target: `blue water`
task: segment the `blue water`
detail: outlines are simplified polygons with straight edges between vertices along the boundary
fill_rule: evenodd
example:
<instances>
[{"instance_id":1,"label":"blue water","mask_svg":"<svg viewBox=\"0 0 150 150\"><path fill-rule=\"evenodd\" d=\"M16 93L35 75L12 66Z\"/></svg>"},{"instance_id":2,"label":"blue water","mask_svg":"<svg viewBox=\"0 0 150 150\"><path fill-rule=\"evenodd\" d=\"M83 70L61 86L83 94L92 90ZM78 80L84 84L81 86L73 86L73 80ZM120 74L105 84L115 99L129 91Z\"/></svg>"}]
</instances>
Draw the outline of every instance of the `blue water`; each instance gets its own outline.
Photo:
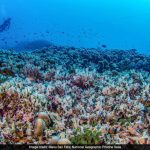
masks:
<instances>
[{"instance_id":1,"label":"blue water","mask_svg":"<svg viewBox=\"0 0 150 150\"><path fill-rule=\"evenodd\" d=\"M56 44L80 47L99 47L103 44L107 45L107 48L126 49L130 49L134 48L138 50L143 53L150 53L150 0L0 0L0 25L5 18L11 17L12 21L10 29L0 34L0 43L0 48L4 48L13 47L18 43L26 41L31 41L41 39L50 41Z\"/></svg>"}]
</instances>

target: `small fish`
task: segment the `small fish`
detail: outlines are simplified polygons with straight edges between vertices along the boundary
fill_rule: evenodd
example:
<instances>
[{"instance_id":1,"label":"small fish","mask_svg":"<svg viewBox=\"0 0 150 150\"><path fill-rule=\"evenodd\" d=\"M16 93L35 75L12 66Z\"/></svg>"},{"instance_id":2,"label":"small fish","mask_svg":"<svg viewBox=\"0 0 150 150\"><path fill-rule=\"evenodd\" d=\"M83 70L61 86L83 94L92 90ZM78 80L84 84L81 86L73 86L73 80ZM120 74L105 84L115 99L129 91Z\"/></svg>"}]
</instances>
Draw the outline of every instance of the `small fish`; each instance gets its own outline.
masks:
<instances>
[{"instance_id":1,"label":"small fish","mask_svg":"<svg viewBox=\"0 0 150 150\"><path fill-rule=\"evenodd\" d=\"M108 47L107 46L103 44L104 45L100 45L104 48Z\"/></svg>"},{"instance_id":2,"label":"small fish","mask_svg":"<svg viewBox=\"0 0 150 150\"><path fill-rule=\"evenodd\" d=\"M48 34L51 32L47 31L45 32Z\"/></svg>"},{"instance_id":3,"label":"small fish","mask_svg":"<svg viewBox=\"0 0 150 150\"><path fill-rule=\"evenodd\" d=\"M5 39L6 38L2 38L1 41L4 41Z\"/></svg>"},{"instance_id":4,"label":"small fish","mask_svg":"<svg viewBox=\"0 0 150 150\"><path fill-rule=\"evenodd\" d=\"M83 34L86 34L86 31L83 31Z\"/></svg>"}]
</instances>

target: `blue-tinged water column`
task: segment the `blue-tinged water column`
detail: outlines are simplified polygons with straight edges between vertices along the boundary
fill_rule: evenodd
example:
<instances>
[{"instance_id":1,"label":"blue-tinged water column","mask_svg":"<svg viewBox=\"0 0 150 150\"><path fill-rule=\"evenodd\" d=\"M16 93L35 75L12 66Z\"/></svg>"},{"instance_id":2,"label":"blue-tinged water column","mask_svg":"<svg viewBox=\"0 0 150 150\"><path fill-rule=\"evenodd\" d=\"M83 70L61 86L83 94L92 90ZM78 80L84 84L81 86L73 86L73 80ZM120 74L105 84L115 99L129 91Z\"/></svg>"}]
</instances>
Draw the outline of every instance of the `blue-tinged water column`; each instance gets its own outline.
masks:
<instances>
[{"instance_id":1,"label":"blue-tinged water column","mask_svg":"<svg viewBox=\"0 0 150 150\"><path fill-rule=\"evenodd\" d=\"M74 46L81 47L99 47L103 44L107 45L108 48L129 49L135 48L142 52L146 53L150 53L150 0L43 0L0 0L0 22L2 23L4 19L8 17L12 17L12 23L11 28L9 31L0 34L0 43L0 47L11 47L22 41L29 41L41 39L48 40L57 44Z\"/></svg>"}]
</instances>

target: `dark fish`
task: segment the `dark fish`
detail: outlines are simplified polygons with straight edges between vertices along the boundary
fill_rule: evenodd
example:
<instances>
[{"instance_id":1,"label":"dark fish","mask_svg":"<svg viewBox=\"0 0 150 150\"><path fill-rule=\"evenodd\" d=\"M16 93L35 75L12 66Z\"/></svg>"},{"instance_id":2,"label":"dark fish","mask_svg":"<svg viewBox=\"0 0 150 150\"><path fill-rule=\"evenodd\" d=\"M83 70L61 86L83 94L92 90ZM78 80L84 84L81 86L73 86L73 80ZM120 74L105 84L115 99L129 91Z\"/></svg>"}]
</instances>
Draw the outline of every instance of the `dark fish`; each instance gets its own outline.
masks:
<instances>
[{"instance_id":1,"label":"dark fish","mask_svg":"<svg viewBox=\"0 0 150 150\"><path fill-rule=\"evenodd\" d=\"M41 37L45 37L45 36L42 32Z\"/></svg>"},{"instance_id":2,"label":"dark fish","mask_svg":"<svg viewBox=\"0 0 150 150\"><path fill-rule=\"evenodd\" d=\"M104 48L108 47L105 45L104 45L100 45Z\"/></svg>"},{"instance_id":3,"label":"dark fish","mask_svg":"<svg viewBox=\"0 0 150 150\"><path fill-rule=\"evenodd\" d=\"M49 31L46 31L47 34L49 34Z\"/></svg>"},{"instance_id":4,"label":"dark fish","mask_svg":"<svg viewBox=\"0 0 150 150\"><path fill-rule=\"evenodd\" d=\"M86 34L86 31L83 31L83 34Z\"/></svg>"},{"instance_id":5,"label":"dark fish","mask_svg":"<svg viewBox=\"0 0 150 150\"><path fill-rule=\"evenodd\" d=\"M35 35L37 35L37 33L32 33Z\"/></svg>"},{"instance_id":6,"label":"dark fish","mask_svg":"<svg viewBox=\"0 0 150 150\"><path fill-rule=\"evenodd\" d=\"M1 41L4 41L5 39L6 38L2 38Z\"/></svg>"},{"instance_id":7,"label":"dark fish","mask_svg":"<svg viewBox=\"0 0 150 150\"><path fill-rule=\"evenodd\" d=\"M5 20L0 26L0 32L3 32L9 29L11 24L11 18L9 18Z\"/></svg>"}]
</instances>

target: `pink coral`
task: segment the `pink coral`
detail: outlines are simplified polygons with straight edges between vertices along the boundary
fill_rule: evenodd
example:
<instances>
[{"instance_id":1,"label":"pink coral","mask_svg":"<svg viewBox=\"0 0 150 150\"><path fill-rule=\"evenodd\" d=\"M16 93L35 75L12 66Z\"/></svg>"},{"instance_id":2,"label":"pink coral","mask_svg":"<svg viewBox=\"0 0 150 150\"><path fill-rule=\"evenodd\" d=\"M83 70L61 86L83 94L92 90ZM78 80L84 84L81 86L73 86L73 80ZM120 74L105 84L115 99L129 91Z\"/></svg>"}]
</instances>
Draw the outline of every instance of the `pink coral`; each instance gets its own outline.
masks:
<instances>
[{"instance_id":1,"label":"pink coral","mask_svg":"<svg viewBox=\"0 0 150 150\"><path fill-rule=\"evenodd\" d=\"M76 77L75 77L73 81L71 83L74 85L83 89L87 89L94 86L94 80L92 78L85 76L81 75Z\"/></svg>"},{"instance_id":2,"label":"pink coral","mask_svg":"<svg viewBox=\"0 0 150 150\"><path fill-rule=\"evenodd\" d=\"M54 88L56 89L55 90L56 94L61 95L59 96L64 96L65 95L65 91L63 87L64 86L58 86Z\"/></svg>"},{"instance_id":3,"label":"pink coral","mask_svg":"<svg viewBox=\"0 0 150 150\"><path fill-rule=\"evenodd\" d=\"M30 80L35 81L39 81L43 80L43 76L39 69L37 67L29 66L25 66L23 69L22 74L23 72L23 76L24 75L30 79Z\"/></svg>"},{"instance_id":4,"label":"pink coral","mask_svg":"<svg viewBox=\"0 0 150 150\"><path fill-rule=\"evenodd\" d=\"M120 94L121 91L122 90L116 87L109 86L104 88L103 87L102 93L103 95L108 96L116 96L116 95Z\"/></svg>"},{"instance_id":5,"label":"pink coral","mask_svg":"<svg viewBox=\"0 0 150 150\"><path fill-rule=\"evenodd\" d=\"M50 81L55 79L55 71L51 71L53 72L47 72L44 77L46 81Z\"/></svg>"},{"instance_id":6,"label":"pink coral","mask_svg":"<svg viewBox=\"0 0 150 150\"><path fill-rule=\"evenodd\" d=\"M54 95L58 95L57 94L61 96L64 96L65 94L65 90L63 86L59 85L60 86L56 86L55 88L49 90L49 97Z\"/></svg>"},{"instance_id":7,"label":"pink coral","mask_svg":"<svg viewBox=\"0 0 150 150\"><path fill-rule=\"evenodd\" d=\"M13 127L14 125L13 129L12 127L8 130L7 130L8 132L6 136L7 140L12 143L15 142L25 141L23 142L25 143L30 141L25 138L27 138L25 133L23 132L27 130L27 128L26 124L30 123L32 124L33 119L34 121L36 111L39 111L37 110L36 110L35 106L29 99L25 99L20 95L16 92L12 92L6 93L8 92L4 92L0 94L0 101L3 108L3 110L1 110L1 115L3 118L3 120L5 120L10 124L14 124ZM31 139L30 142L32 142Z\"/></svg>"}]
</instances>

